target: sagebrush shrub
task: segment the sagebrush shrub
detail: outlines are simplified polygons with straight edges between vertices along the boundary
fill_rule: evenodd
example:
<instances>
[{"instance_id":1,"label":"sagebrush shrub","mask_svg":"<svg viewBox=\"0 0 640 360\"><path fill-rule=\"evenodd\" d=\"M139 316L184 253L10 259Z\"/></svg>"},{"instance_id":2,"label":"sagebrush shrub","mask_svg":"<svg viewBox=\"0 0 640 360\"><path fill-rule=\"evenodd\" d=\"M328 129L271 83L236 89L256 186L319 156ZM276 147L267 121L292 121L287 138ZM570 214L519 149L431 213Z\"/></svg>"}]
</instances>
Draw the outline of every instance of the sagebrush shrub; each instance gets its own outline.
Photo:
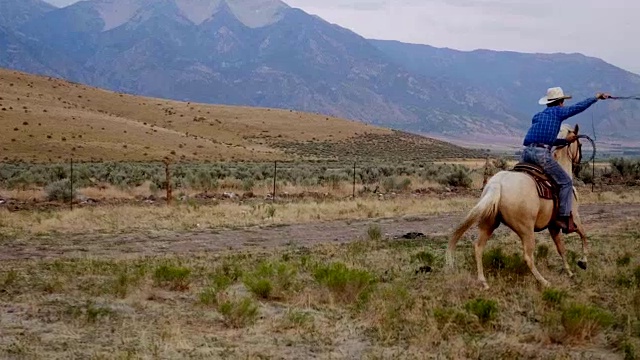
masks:
<instances>
[{"instance_id":1,"label":"sagebrush shrub","mask_svg":"<svg viewBox=\"0 0 640 360\"><path fill-rule=\"evenodd\" d=\"M455 187L470 188L473 182L473 181L470 175L470 171L463 167L458 167L452 172L444 176L439 179L439 183L450 186Z\"/></svg>"},{"instance_id":2,"label":"sagebrush shrub","mask_svg":"<svg viewBox=\"0 0 640 360\"><path fill-rule=\"evenodd\" d=\"M54 182L45 187L45 191L47 196L47 200L52 201L61 201L68 202L76 198L77 194L76 188L71 189L71 182L67 179L63 179Z\"/></svg>"}]
</instances>

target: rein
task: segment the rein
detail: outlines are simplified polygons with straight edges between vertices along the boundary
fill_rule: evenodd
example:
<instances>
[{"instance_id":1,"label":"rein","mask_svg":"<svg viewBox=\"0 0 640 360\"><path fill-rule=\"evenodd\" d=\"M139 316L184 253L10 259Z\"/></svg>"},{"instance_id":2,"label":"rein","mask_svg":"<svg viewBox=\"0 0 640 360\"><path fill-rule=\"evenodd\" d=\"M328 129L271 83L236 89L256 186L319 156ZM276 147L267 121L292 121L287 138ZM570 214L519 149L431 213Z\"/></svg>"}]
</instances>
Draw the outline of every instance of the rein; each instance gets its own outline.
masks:
<instances>
[{"instance_id":1,"label":"rein","mask_svg":"<svg viewBox=\"0 0 640 360\"><path fill-rule=\"evenodd\" d=\"M592 145L593 150L592 153L591 158L585 162L584 163L588 163L595 159L596 155L596 146L595 142L592 138L587 135L578 135L577 139L585 139L589 141ZM581 151L581 145L583 144L580 144L580 153ZM582 164L583 162L582 161L578 164Z\"/></svg>"},{"instance_id":2,"label":"rein","mask_svg":"<svg viewBox=\"0 0 640 360\"><path fill-rule=\"evenodd\" d=\"M640 100L640 95L636 96L621 96L623 97L618 96L614 96L610 97L610 99L621 100Z\"/></svg>"}]
</instances>

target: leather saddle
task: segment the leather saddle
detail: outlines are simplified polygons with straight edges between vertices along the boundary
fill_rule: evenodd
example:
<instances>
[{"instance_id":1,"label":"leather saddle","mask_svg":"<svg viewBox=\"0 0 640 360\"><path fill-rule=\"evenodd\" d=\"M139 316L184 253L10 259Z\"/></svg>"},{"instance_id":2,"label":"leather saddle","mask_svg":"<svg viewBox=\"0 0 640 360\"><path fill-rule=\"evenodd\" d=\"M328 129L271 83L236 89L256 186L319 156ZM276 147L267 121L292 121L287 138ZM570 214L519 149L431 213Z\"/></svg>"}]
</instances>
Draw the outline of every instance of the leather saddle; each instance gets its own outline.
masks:
<instances>
[{"instance_id":1,"label":"leather saddle","mask_svg":"<svg viewBox=\"0 0 640 360\"><path fill-rule=\"evenodd\" d=\"M541 167L537 165L523 162L520 162L515 165L511 171L526 173L534 179L539 197L542 199L553 200L553 208L552 219L556 218L559 212L559 187L555 181L551 177L547 175ZM537 229L539 232L545 229Z\"/></svg>"}]
</instances>

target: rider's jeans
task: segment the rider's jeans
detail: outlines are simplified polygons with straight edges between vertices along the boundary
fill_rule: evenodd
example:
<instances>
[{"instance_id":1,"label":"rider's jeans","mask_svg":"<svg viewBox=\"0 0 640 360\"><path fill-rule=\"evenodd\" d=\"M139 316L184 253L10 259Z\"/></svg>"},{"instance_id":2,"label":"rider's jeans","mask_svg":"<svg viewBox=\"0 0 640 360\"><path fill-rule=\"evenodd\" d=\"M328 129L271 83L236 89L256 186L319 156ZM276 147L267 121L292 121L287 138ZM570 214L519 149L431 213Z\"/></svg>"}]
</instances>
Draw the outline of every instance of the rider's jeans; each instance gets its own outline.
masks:
<instances>
[{"instance_id":1,"label":"rider's jeans","mask_svg":"<svg viewBox=\"0 0 640 360\"><path fill-rule=\"evenodd\" d=\"M524 148L521 158L521 161L538 165L542 167L547 175L553 178L560 187L559 198L559 216L569 216L572 208L573 194L573 184L570 176L558 163L553 157L551 153L548 149L530 146Z\"/></svg>"}]
</instances>

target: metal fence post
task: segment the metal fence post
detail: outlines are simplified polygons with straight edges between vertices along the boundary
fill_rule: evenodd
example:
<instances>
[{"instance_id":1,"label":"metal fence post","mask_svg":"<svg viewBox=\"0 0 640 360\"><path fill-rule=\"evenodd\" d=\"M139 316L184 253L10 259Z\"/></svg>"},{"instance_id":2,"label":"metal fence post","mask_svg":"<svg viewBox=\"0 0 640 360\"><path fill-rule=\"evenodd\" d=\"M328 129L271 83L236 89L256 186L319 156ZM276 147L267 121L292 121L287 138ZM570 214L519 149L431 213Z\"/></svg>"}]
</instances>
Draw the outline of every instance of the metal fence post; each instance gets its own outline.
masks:
<instances>
[{"instance_id":1,"label":"metal fence post","mask_svg":"<svg viewBox=\"0 0 640 360\"><path fill-rule=\"evenodd\" d=\"M166 184L166 189L167 205L170 205L172 196L171 180L170 171L169 160L165 158L164 164L165 164Z\"/></svg>"},{"instance_id":2,"label":"metal fence post","mask_svg":"<svg viewBox=\"0 0 640 360\"><path fill-rule=\"evenodd\" d=\"M274 164L274 172L273 189L273 194L272 201L275 201L276 195L276 189L277 171L277 161L275 161Z\"/></svg>"},{"instance_id":3,"label":"metal fence post","mask_svg":"<svg viewBox=\"0 0 640 360\"><path fill-rule=\"evenodd\" d=\"M353 174L353 183L352 196L355 200L355 196L356 178L356 161L354 161Z\"/></svg>"}]
</instances>

